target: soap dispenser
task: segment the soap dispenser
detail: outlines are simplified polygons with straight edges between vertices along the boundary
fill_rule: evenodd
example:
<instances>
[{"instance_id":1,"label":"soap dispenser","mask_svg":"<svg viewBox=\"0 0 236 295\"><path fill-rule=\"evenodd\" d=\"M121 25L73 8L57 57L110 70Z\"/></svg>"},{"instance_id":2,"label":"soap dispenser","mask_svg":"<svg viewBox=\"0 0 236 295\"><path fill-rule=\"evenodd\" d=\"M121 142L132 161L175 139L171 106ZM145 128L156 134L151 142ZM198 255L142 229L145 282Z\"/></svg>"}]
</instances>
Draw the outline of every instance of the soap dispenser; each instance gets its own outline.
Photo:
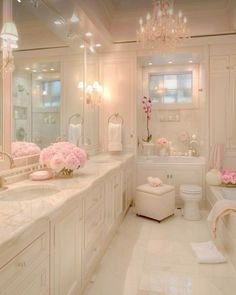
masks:
<instances>
[{"instance_id":1,"label":"soap dispenser","mask_svg":"<svg viewBox=\"0 0 236 295\"><path fill-rule=\"evenodd\" d=\"M194 133L191 137L191 139L189 145L189 150L193 151L192 152L192 156L198 157L199 155L199 142L197 141L197 137Z\"/></svg>"}]
</instances>

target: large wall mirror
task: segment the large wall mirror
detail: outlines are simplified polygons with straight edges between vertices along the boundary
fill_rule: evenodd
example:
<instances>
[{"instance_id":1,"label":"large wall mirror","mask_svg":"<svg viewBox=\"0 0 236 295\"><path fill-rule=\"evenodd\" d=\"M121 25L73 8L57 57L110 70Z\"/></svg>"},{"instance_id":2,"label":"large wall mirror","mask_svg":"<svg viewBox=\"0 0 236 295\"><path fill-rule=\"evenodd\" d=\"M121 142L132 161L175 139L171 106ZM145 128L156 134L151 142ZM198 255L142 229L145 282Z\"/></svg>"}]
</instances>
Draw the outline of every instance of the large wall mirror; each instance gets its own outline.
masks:
<instances>
[{"instance_id":1,"label":"large wall mirror","mask_svg":"<svg viewBox=\"0 0 236 295\"><path fill-rule=\"evenodd\" d=\"M4 80L3 73L3 60L2 56L3 56L2 52L0 52L1 56L0 67L0 152L4 151L3 150L3 78ZM3 0L0 0L0 27L2 27L3 23ZM0 154L0 158L2 161L2 154Z\"/></svg>"},{"instance_id":2,"label":"large wall mirror","mask_svg":"<svg viewBox=\"0 0 236 295\"><path fill-rule=\"evenodd\" d=\"M44 6L34 7L31 1L24 2L13 1L13 19L17 27L19 38L18 48L14 53L15 70L12 74L11 93L11 132L12 144L8 151L16 159L36 159L41 149L57 141L69 140L78 146L82 146L92 153L99 151L99 106L102 95L102 88L99 82L99 66L98 55L87 47L83 40L76 38L76 46L72 46L63 29L59 34L51 24L49 8ZM1 80L0 87L0 115L2 109L1 98ZM2 146L2 137L0 137L0 146Z\"/></svg>"}]
</instances>

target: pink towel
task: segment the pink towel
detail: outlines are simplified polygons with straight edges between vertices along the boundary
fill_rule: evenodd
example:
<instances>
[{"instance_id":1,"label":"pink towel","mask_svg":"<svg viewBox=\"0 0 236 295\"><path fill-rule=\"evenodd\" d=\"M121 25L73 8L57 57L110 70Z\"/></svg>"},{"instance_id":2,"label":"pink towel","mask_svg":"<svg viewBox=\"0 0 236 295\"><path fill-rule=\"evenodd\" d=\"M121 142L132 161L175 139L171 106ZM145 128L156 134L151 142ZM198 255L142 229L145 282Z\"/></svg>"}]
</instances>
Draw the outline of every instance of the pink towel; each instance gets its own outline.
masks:
<instances>
[{"instance_id":1,"label":"pink towel","mask_svg":"<svg viewBox=\"0 0 236 295\"><path fill-rule=\"evenodd\" d=\"M211 229L214 236L216 236L216 232L217 224L220 218L233 212L236 212L236 202L231 200L220 200L216 202L209 214L207 219L210 223L211 225Z\"/></svg>"},{"instance_id":2,"label":"pink towel","mask_svg":"<svg viewBox=\"0 0 236 295\"><path fill-rule=\"evenodd\" d=\"M224 152L224 145L222 144L216 144L211 147L209 157L208 170L214 169L221 170L223 168Z\"/></svg>"}]
</instances>

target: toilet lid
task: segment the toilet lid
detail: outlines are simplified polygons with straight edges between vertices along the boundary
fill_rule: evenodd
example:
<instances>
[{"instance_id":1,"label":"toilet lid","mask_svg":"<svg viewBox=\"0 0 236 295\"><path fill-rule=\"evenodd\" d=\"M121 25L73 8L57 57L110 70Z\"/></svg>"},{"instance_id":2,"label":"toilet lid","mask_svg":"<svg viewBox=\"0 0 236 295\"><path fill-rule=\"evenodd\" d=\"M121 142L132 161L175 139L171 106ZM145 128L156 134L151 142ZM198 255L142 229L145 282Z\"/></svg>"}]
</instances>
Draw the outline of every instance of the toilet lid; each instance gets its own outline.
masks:
<instances>
[{"instance_id":1,"label":"toilet lid","mask_svg":"<svg viewBox=\"0 0 236 295\"><path fill-rule=\"evenodd\" d=\"M196 185L181 185L180 187L180 191L184 192L185 193L201 193L202 189L200 186Z\"/></svg>"}]
</instances>

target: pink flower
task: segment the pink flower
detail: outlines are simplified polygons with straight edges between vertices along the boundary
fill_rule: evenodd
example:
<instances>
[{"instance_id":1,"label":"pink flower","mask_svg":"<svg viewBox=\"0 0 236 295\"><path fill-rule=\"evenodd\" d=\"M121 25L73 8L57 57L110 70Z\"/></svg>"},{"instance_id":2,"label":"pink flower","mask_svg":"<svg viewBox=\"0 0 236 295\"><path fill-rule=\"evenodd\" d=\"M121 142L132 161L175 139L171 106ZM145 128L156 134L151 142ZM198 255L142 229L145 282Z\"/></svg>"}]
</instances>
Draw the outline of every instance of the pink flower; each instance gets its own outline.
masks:
<instances>
[{"instance_id":1,"label":"pink flower","mask_svg":"<svg viewBox=\"0 0 236 295\"><path fill-rule=\"evenodd\" d=\"M46 148L41 151L40 158L40 163L47 166L49 168L56 170L61 170L64 168L72 170L76 169L84 165L86 161L86 154L84 150L79 148L75 145L68 142L59 142L53 144Z\"/></svg>"},{"instance_id":2,"label":"pink flower","mask_svg":"<svg viewBox=\"0 0 236 295\"><path fill-rule=\"evenodd\" d=\"M85 151L82 149L74 148L73 151L74 154L79 158L80 162L80 167L83 167L84 166L87 159L87 155Z\"/></svg>"},{"instance_id":3,"label":"pink flower","mask_svg":"<svg viewBox=\"0 0 236 295\"><path fill-rule=\"evenodd\" d=\"M36 155L40 153L40 149L35 143L29 142L13 142L12 145L12 154L13 158L27 156Z\"/></svg>"},{"instance_id":4,"label":"pink flower","mask_svg":"<svg viewBox=\"0 0 236 295\"><path fill-rule=\"evenodd\" d=\"M74 153L69 154L66 158L65 163L65 168L67 169L74 170L79 168L80 166L80 161L78 157L76 157Z\"/></svg>"},{"instance_id":5,"label":"pink flower","mask_svg":"<svg viewBox=\"0 0 236 295\"><path fill-rule=\"evenodd\" d=\"M236 184L236 174L234 171L232 174L231 172L230 179L232 184Z\"/></svg>"},{"instance_id":6,"label":"pink flower","mask_svg":"<svg viewBox=\"0 0 236 295\"><path fill-rule=\"evenodd\" d=\"M50 147L46 148L48 149L43 149L40 154L40 158L39 161L41 165L46 165L44 166L50 167L50 161L51 159L54 155L53 149Z\"/></svg>"},{"instance_id":7,"label":"pink flower","mask_svg":"<svg viewBox=\"0 0 236 295\"><path fill-rule=\"evenodd\" d=\"M63 169L65 165L65 160L62 154L60 153L56 154L51 158L51 159L49 164L51 169L58 171L59 171Z\"/></svg>"},{"instance_id":8,"label":"pink flower","mask_svg":"<svg viewBox=\"0 0 236 295\"><path fill-rule=\"evenodd\" d=\"M230 175L226 174L224 174L223 176L222 174L222 179L225 184L229 184L231 182L231 178Z\"/></svg>"},{"instance_id":9,"label":"pink flower","mask_svg":"<svg viewBox=\"0 0 236 295\"><path fill-rule=\"evenodd\" d=\"M167 139L165 138L159 138L156 142L157 145L164 145L168 143Z\"/></svg>"}]
</instances>

